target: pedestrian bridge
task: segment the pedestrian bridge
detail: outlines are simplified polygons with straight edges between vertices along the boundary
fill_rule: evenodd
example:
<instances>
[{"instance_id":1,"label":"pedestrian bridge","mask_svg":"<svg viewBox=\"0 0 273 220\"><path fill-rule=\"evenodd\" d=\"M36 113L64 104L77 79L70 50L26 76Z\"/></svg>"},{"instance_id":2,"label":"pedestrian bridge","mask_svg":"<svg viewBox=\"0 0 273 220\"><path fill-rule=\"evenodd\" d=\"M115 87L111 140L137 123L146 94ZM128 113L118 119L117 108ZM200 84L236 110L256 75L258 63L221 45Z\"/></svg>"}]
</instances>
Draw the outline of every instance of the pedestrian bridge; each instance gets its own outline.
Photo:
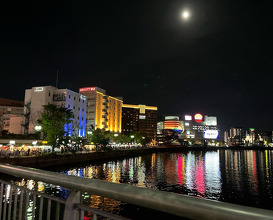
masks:
<instances>
[{"instance_id":1,"label":"pedestrian bridge","mask_svg":"<svg viewBox=\"0 0 273 220\"><path fill-rule=\"evenodd\" d=\"M82 194L87 193L113 199L160 212L164 212L179 217L189 219L248 219L273 219L273 211L238 205L216 201L203 199L162 191L136 187L131 185L114 183L93 179L89 179L36 169L5 164L0 164L0 173L7 174L16 177L33 180L60 186L70 191L68 198L64 199L19 186L5 180L0 180L0 196L1 200L0 205L0 220L7 220L45 219L49 220L56 219L70 220L87 219L127 219L124 217L120 216L87 206L82 203Z\"/></svg>"}]
</instances>

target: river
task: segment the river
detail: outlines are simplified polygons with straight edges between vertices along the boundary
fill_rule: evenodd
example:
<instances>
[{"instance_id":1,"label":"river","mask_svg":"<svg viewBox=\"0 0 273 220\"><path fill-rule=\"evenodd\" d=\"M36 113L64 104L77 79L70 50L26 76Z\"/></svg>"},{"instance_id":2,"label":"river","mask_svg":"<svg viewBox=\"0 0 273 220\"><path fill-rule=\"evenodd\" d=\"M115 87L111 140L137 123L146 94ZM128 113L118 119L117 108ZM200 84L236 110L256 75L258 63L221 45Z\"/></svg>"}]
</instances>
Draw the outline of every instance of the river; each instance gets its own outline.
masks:
<instances>
[{"instance_id":1,"label":"river","mask_svg":"<svg viewBox=\"0 0 273 220\"><path fill-rule=\"evenodd\" d=\"M188 195L203 198L256 207L273 210L273 151L247 150L219 150L217 151L193 151L177 153L159 153L123 159L85 164L80 164L76 166L53 168L54 171L87 178L93 178L118 183L130 184L136 186ZM125 203L93 195L85 195L85 202L91 206L115 213L124 215L128 215L128 210L132 208ZM37 185L40 190L63 197L67 197L67 190L47 184L39 183L37 184L32 181L22 181L20 185L26 184L30 187Z\"/></svg>"}]
</instances>

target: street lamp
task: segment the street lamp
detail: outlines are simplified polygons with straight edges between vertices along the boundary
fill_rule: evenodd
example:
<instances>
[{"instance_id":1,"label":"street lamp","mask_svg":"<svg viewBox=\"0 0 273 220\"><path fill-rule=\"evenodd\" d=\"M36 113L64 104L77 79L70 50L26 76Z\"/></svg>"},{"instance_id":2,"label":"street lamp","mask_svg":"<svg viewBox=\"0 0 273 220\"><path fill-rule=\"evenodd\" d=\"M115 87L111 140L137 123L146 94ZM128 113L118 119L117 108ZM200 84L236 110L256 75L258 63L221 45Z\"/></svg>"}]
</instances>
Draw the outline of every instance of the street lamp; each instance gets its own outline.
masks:
<instances>
[{"instance_id":1,"label":"street lamp","mask_svg":"<svg viewBox=\"0 0 273 220\"><path fill-rule=\"evenodd\" d=\"M91 135L92 133L92 131L88 131L87 134Z\"/></svg>"},{"instance_id":2,"label":"street lamp","mask_svg":"<svg viewBox=\"0 0 273 220\"><path fill-rule=\"evenodd\" d=\"M40 130L41 132L42 126L38 125L37 125L35 126L35 130L39 132Z\"/></svg>"},{"instance_id":3,"label":"street lamp","mask_svg":"<svg viewBox=\"0 0 273 220\"><path fill-rule=\"evenodd\" d=\"M130 136L132 140L132 145L134 142L134 137L136 136L132 135Z\"/></svg>"},{"instance_id":4,"label":"street lamp","mask_svg":"<svg viewBox=\"0 0 273 220\"><path fill-rule=\"evenodd\" d=\"M118 137L118 136L117 132L115 135L114 133L114 137Z\"/></svg>"},{"instance_id":5,"label":"street lamp","mask_svg":"<svg viewBox=\"0 0 273 220\"><path fill-rule=\"evenodd\" d=\"M34 129L38 132L40 132L42 130L42 126L40 125L36 125ZM43 139L42 132L40 134L40 139Z\"/></svg>"}]
</instances>

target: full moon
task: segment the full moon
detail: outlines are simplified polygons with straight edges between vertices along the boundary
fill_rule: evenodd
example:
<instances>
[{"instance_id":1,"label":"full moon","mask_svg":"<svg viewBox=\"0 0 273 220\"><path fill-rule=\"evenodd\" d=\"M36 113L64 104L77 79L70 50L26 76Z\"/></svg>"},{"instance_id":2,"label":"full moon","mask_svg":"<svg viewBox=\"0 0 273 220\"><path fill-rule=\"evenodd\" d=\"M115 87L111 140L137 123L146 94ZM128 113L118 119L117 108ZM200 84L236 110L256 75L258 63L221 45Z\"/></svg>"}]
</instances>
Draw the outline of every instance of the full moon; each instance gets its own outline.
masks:
<instances>
[{"instance_id":1,"label":"full moon","mask_svg":"<svg viewBox=\"0 0 273 220\"><path fill-rule=\"evenodd\" d=\"M182 18L184 19L188 19L190 15L191 14L187 11L183 11L182 14Z\"/></svg>"}]
</instances>

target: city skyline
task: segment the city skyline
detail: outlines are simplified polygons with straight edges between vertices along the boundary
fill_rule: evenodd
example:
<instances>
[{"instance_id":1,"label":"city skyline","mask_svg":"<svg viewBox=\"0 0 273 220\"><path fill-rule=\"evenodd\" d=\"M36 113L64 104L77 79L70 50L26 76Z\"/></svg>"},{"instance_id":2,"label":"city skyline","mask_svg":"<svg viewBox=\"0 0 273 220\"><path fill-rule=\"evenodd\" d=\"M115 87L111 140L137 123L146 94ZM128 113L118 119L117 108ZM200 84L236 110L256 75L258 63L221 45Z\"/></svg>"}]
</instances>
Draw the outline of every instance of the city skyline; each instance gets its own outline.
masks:
<instances>
[{"instance_id":1,"label":"city skyline","mask_svg":"<svg viewBox=\"0 0 273 220\"><path fill-rule=\"evenodd\" d=\"M167 1L129 3L124 1L108 3L79 3L68 1L53 4L49 2L31 5L25 2L18 5L4 7L6 12L0 24L3 30L1 37L1 77L4 84L0 87L1 97L23 101L24 90L36 86L55 85L57 68L59 72L59 87L70 89L77 92L79 88L91 85L101 87L114 96L123 96L126 103L145 104L158 107L159 114L175 114L198 113L216 115L219 120L219 126L222 131L233 126L248 128L253 127L259 130L273 130L271 112L272 105L270 101L272 73L271 15L267 3L258 5L253 1L227 1L206 3L199 1ZM189 12L187 20L181 19L181 14L186 8Z\"/></svg>"}]
</instances>

